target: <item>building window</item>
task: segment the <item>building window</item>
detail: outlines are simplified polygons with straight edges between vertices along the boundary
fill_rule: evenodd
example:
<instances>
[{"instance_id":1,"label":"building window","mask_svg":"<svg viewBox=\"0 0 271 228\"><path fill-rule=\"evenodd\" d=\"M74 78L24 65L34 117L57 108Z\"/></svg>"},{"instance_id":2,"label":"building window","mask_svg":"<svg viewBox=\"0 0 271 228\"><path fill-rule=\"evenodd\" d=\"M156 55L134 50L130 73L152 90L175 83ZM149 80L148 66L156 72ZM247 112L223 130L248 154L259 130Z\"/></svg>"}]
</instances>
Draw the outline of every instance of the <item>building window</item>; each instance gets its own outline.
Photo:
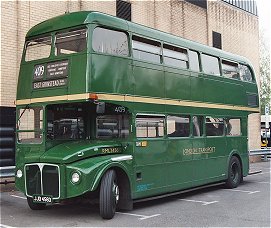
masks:
<instances>
[{"instance_id":1,"label":"building window","mask_svg":"<svg viewBox=\"0 0 271 228\"><path fill-rule=\"evenodd\" d=\"M130 3L126 1L121 0L117 0L116 3L116 16L118 17L126 20L131 21L131 3Z\"/></svg>"},{"instance_id":2,"label":"building window","mask_svg":"<svg viewBox=\"0 0 271 228\"><path fill-rule=\"evenodd\" d=\"M220 49L222 49L222 42L221 33L219 33L214 31L212 32L213 42L213 47Z\"/></svg>"},{"instance_id":3,"label":"building window","mask_svg":"<svg viewBox=\"0 0 271 228\"><path fill-rule=\"evenodd\" d=\"M185 0L190 3L198 6L202 8L207 9L207 0Z\"/></svg>"}]
</instances>

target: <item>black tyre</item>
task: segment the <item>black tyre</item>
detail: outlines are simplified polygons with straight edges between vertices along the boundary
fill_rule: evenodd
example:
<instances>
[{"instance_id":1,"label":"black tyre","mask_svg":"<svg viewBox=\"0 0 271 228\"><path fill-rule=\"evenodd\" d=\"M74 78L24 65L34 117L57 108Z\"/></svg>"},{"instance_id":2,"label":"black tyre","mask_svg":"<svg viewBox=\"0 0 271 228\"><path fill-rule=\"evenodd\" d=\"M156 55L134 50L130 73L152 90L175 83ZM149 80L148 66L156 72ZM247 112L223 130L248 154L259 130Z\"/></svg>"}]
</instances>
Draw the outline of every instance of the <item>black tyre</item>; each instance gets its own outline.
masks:
<instances>
[{"instance_id":1,"label":"black tyre","mask_svg":"<svg viewBox=\"0 0 271 228\"><path fill-rule=\"evenodd\" d=\"M232 156L230 161L228 169L228 178L226 182L226 187L231 188L236 188L240 183L242 179L242 175L240 162L238 158L234 156Z\"/></svg>"},{"instance_id":2,"label":"black tyre","mask_svg":"<svg viewBox=\"0 0 271 228\"><path fill-rule=\"evenodd\" d=\"M33 203L33 199L31 197L27 197L27 201L29 206L32 210L44 210L46 208L46 204L37 203Z\"/></svg>"},{"instance_id":3,"label":"black tyre","mask_svg":"<svg viewBox=\"0 0 271 228\"><path fill-rule=\"evenodd\" d=\"M113 170L108 170L104 175L101 182L100 191L100 197L99 201L100 205L100 214L102 218L107 219L111 219L114 217L119 199L119 188L117 183L117 179L116 172Z\"/></svg>"}]
</instances>

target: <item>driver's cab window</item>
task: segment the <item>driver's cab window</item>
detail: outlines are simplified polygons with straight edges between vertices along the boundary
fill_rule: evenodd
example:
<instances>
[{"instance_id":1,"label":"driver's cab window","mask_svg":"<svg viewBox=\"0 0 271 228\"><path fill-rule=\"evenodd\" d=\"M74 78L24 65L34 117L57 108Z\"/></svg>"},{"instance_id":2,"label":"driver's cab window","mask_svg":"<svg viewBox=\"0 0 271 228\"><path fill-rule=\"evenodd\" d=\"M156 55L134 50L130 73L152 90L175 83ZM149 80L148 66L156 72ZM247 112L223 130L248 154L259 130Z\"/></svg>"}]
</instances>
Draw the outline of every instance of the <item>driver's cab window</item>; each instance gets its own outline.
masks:
<instances>
[{"instance_id":1,"label":"driver's cab window","mask_svg":"<svg viewBox=\"0 0 271 228\"><path fill-rule=\"evenodd\" d=\"M129 134L129 120L128 115L101 115L103 116L98 116L96 119L96 127L97 125L96 136L98 138L127 138Z\"/></svg>"},{"instance_id":2,"label":"driver's cab window","mask_svg":"<svg viewBox=\"0 0 271 228\"><path fill-rule=\"evenodd\" d=\"M85 127L84 118L86 110L82 105L78 104L63 104L59 105L49 105L47 108L47 139L61 139L66 140L71 139L69 140L80 139L85 138Z\"/></svg>"}]
</instances>

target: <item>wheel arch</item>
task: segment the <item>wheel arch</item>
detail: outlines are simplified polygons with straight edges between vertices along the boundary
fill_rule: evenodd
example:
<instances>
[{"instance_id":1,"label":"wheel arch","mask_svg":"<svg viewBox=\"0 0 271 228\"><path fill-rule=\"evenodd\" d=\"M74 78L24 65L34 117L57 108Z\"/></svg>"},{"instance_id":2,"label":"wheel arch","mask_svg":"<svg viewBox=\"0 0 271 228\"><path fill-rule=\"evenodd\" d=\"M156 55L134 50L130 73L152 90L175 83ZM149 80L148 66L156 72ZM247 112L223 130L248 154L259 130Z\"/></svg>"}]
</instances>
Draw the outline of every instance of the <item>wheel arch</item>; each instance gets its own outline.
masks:
<instances>
[{"instance_id":1,"label":"wheel arch","mask_svg":"<svg viewBox=\"0 0 271 228\"><path fill-rule=\"evenodd\" d=\"M132 210L133 208L132 195L132 184L130 176L128 174L128 170L123 164L118 162L114 162L106 166L96 175L94 183L91 189L91 192L100 188L101 180L105 173L109 170L114 170L116 173L119 186L120 190L120 200L118 204L118 208L125 210Z\"/></svg>"},{"instance_id":2,"label":"wheel arch","mask_svg":"<svg viewBox=\"0 0 271 228\"><path fill-rule=\"evenodd\" d=\"M110 169L114 169L117 173L125 175L123 174L125 174L129 181L130 186L131 185L131 181L129 175L127 174L128 172L128 168L127 168L121 163L117 162L113 162L113 163L108 164L105 166L95 175L94 180L92 186L90 190L93 191L99 187L101 180L104 174Z\"/></svg>"},{"instance_id":3,"label":"wheel arch","mask_svg":"<svg viewBox=\"0 0 271 228\"><path fill-rule=\"evenodd\" d=\"M229 156L228 155L227 167L227 171L230 163L230 161L233 156L237 157L238 161L239 160L241 168L241 180L243 180L243 162L240 154L239 151L235 150L232 150ZM228 177L228 171L227 173L227 179Z\"/></svg>"}]
</instances>

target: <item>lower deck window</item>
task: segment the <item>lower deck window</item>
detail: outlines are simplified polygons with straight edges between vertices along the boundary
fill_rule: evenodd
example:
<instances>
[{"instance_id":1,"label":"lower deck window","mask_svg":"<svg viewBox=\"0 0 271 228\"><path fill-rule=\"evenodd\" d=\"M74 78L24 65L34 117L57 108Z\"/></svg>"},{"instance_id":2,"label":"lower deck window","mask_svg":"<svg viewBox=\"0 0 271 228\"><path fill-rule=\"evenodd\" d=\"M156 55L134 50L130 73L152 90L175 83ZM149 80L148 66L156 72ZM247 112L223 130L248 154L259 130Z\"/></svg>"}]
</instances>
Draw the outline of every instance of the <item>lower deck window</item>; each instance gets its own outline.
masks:
<instances>
[{"instance_id":1,"label":"lower deck window","mask_svg":"<svg viewBox=\"0 0 271 228\"><path fill-rule=\"evenodd\" d=\"M163 137L164 135L164 116L150 116L152 115L146 116L142 115L138 115L136 119L136 137L141 138L154 138Z\"/></svg>"},{"instance_id":2,"label":"lower deck window","mask_svg":"<svg viewBox=\"0 0 271 228\"><path fill-rule=\"evenodd\" d=\"M204 120L203 116L193 116L193 136L198 137L203 135L203 120Z\"/></svg>"},{"instance_id":3,"label":"lower deck window","mask_svg":"<svg viewBox=\"0 0 271 228\"><path fill-rule=\"evenodd\" d=\"M167 133L168 137L189 137L190 133L190 117L188 116L168 116L167 119Z\"/></svg>"},{"instance_id":4,"label":"lower deck window","mask_svg":"<svg viewBox=\"0 0 271 228\"><path fill-rule=\"evenodd\" d=\"M227 118L225 119L226 135L235 136L240 136L241 134L241 126L240 119L234 118Z\"/></svg>"},{"instance_id":5,"label":"lower deck window","mask_svg":"<svg viewBox=\"0 0 271 228\"><path fill-rule=\"evenodd\" d=\"M207 116L206 119L206 136L222 136L224 133L224 122L223 118L219 118Z\"/></svg>"}]
</instances>

